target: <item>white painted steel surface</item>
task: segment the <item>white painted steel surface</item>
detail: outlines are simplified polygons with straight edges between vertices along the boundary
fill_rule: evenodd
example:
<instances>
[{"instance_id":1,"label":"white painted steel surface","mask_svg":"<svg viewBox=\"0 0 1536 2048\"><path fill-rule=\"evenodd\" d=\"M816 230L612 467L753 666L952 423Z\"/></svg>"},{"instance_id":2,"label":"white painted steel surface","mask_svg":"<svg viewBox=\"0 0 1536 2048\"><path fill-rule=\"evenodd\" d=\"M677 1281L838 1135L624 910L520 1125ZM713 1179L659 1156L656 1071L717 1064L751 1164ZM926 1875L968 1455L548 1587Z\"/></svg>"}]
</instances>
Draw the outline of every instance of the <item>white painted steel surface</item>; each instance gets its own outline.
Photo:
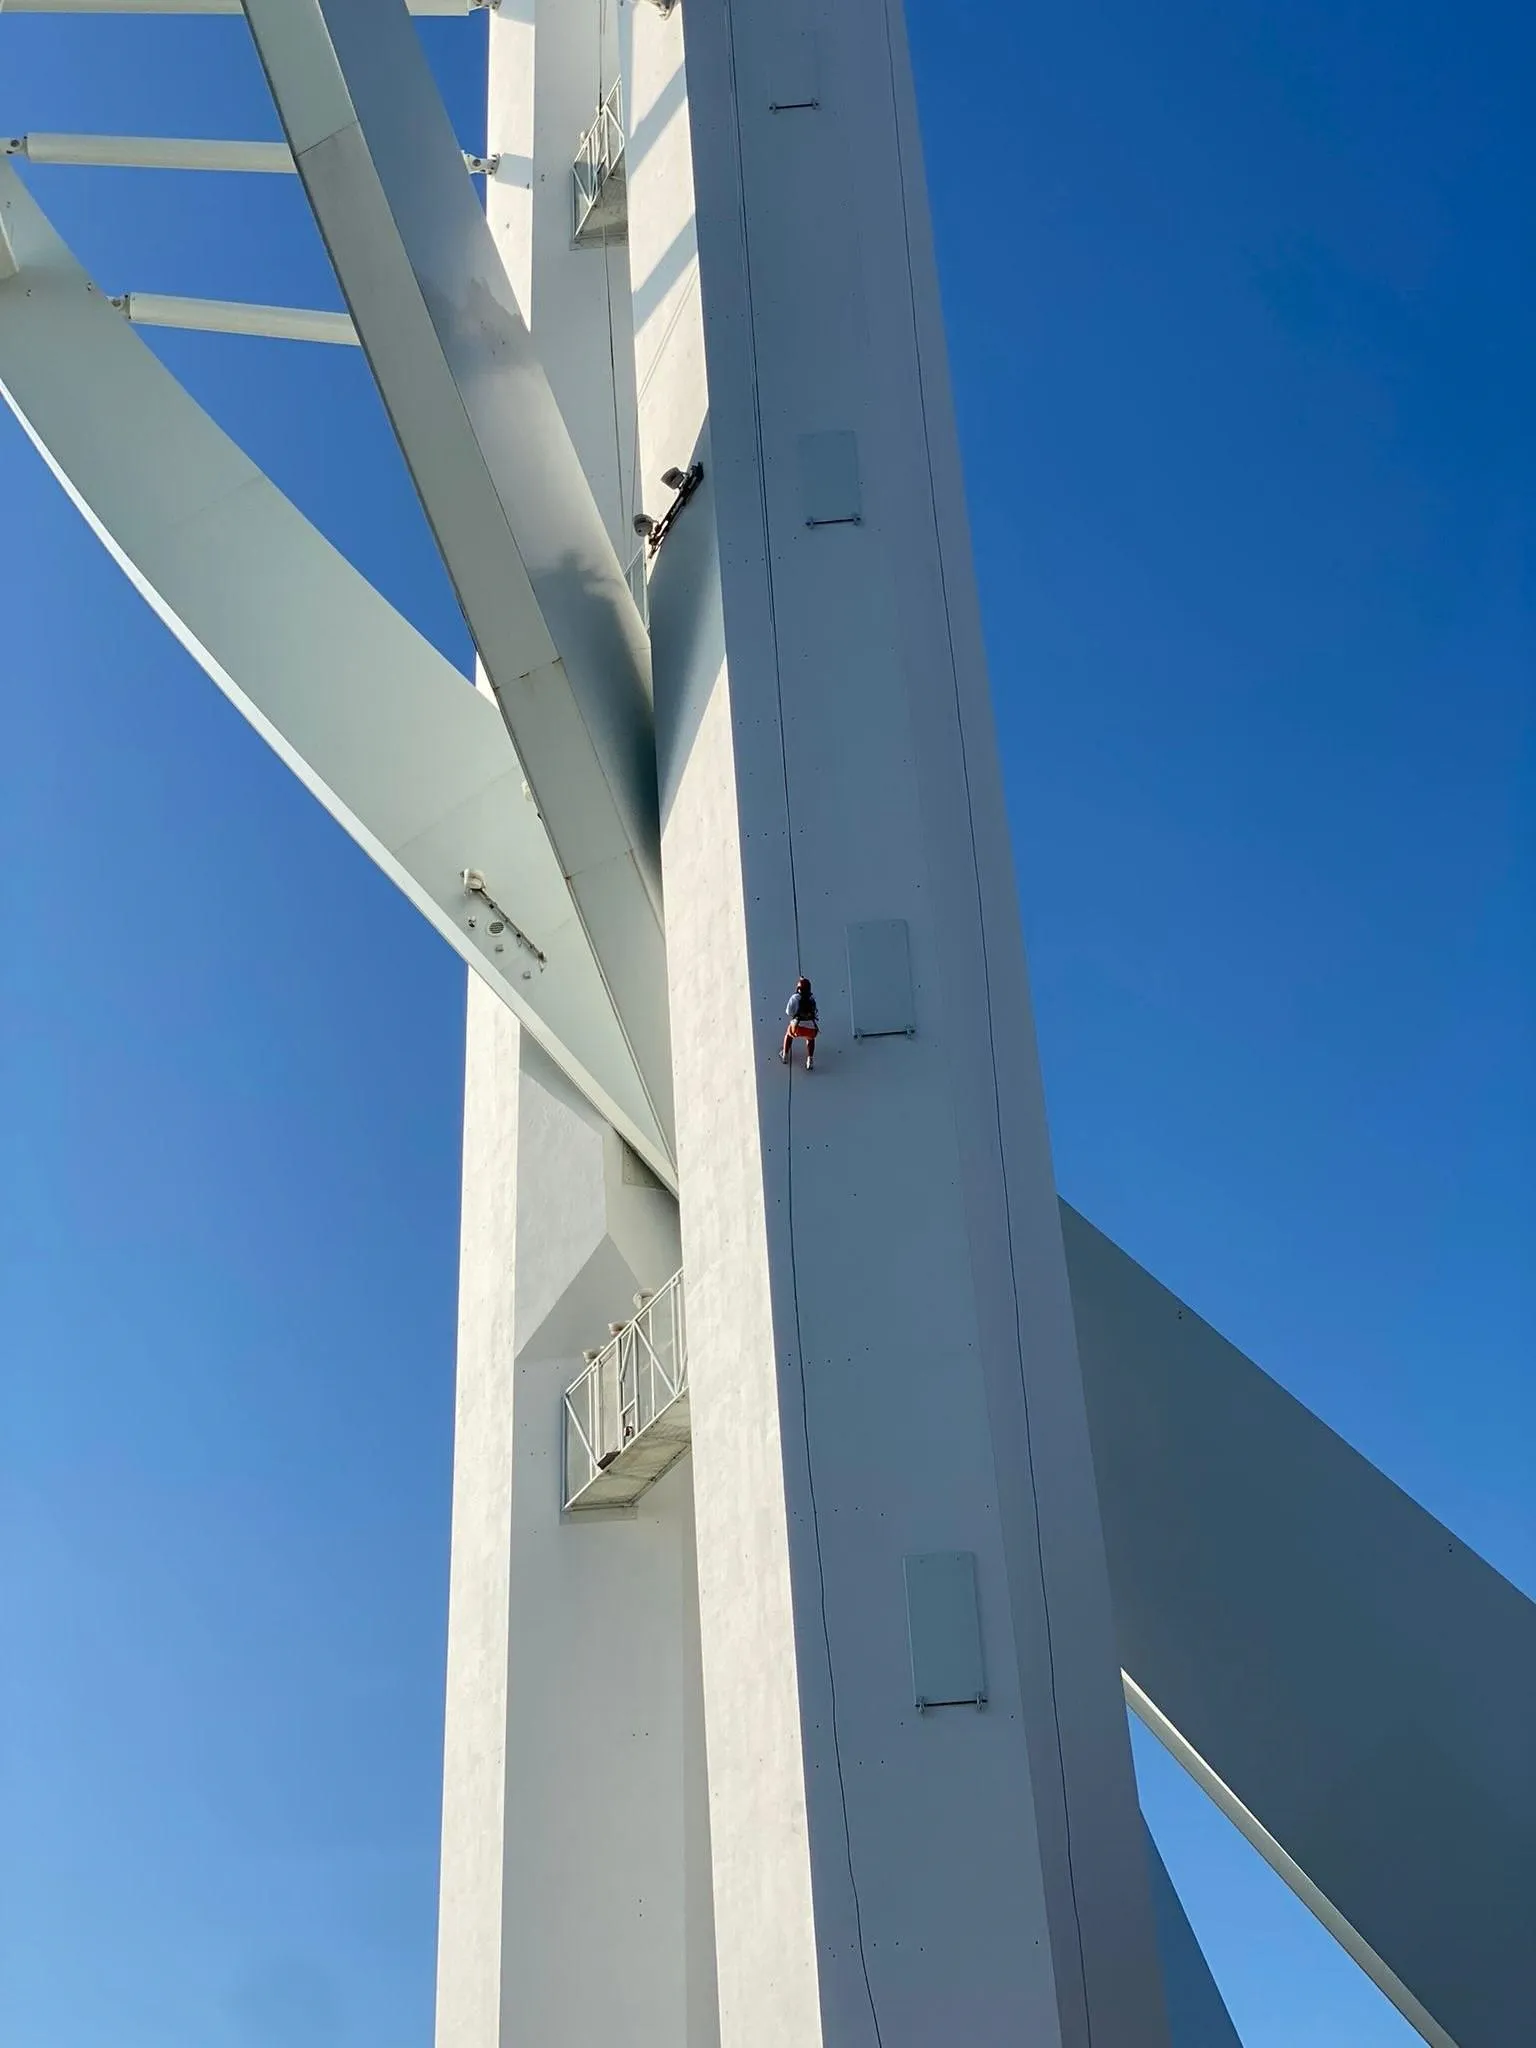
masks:
<instances>
[{"instance_id":1,"label":"white painted steel surface","mask_svg":"<svg viewBox=\"0 0 1536 2048\"><path fill-rule=\"evenodd\" d=\"M308 196L400 444L647 1089L656 1123L670 1133L672 1121L648 648L644 627L469 180L416 33L397 0L246 0L247 17Z\"/></svg>"},{"instance_id":2,"label":"white painted steel surface","mask_svg":"<svg viewBox=\"0 0 1536 2048\"><path fill-rule=\"evenodd\" d=\"M0 287L0 388L45 460L134 586L265 739L467 961L488 981L662 1175L670 1174L669 1155L501 722L492 707L342 559L181 389L69 255L8 163L0 162L0 214L21 270ZM479 922L459 880L465 866L480 868L548 958L541 972Z\"/></svg>"},{"instance_id":3,"label":"white painted steel surface","mask_svg":"<svg viewBox=\"0 0 1536 2048\"><path fill-rule=\"evenodd\" d=\"M509 269L526 275L536 350L617 560L628 564L637 545L631 522L639 500L636 478L635 411L629 264L622 242L571 248L570 158L573 138L589 123L604 82L616 80L621 27L627 28L628 11L607 3L555 12L556 0L534 9L535 91L526 144L539 165L526 206L528 254L513 257ZM509 90L525 30L502 14L490 25L490 82L493 105ZM514 135L494 129L496 147L505 153L503 171L487 190L487 214L494 222L507 205L525 203L518 189ZM499 249L507 247L499 226L494 231ZM516 285L521 305L526 288Z\"/></svg>"},{"instance_id":4,"label":"white painted steel surface","mask_svg":"<svg viewBox=\"0 0 1536 2048\"><path fill-rule=\"evenodd\" d=\"M836 8L728 6L634 11L628 185L643 464L702 455L706 480L655 563L650 589L660 768L723 2039L733 2048L1012 2039L1128 2048L1168 2042L1148 1880L1132 1777L970 566L911 95L898 11L864 0ZM931 1548L975 1551L990 1695L987 1710L920 1715L912 1703L900 1560ZM846 925L892 916L909 922L917 1034L854 1044L847 1027ZM799 455L803 435L856 435L862 523L808 527ZM798 970L814 978L825 1026L814 1077L777 1064L782 1005Z\"/></svg>"}]
</instances>

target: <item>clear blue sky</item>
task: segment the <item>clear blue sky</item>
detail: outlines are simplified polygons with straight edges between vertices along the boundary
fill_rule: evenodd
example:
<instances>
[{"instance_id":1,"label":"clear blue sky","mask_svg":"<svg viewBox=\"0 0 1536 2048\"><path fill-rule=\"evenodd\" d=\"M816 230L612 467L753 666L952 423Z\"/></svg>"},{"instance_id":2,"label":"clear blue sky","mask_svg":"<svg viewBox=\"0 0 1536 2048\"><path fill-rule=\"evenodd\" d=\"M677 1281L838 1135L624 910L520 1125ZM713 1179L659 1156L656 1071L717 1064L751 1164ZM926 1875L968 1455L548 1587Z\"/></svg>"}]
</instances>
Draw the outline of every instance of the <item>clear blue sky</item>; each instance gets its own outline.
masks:
<instances>
[{"instance_id":1,"label":"clear blue sky","mask_svg":"<svg viewBox=\"0 0 1536 2048\"><path fill-rule=\"evenodd\" d=\"M1098 0L1050 11L957 0L914 10L913 30L972 514L1063 1191L1527 1591L1536 1591L1533 1335L1533 548L1532 28L1526 7L1326 0ZM0 2038L7 2048L423 2048L430 2036L454 1317L462 971L142 610L6 419L0 426L5 733L0 752L3 1086ZM358 359L346 352L169 336L171 364L313 518L456 659L464 635ZM1249 2048L1390 2048L1413 2037L1170 1765L1141 1753L1146 1804ZM292 184L58 171L32 182L103 285L335 304L322 255ZM0 19L0 128L268 135L276 132L241 24ZM481 26L427 31L466 144L477 142Z\"/></svg>"}]
</instances>

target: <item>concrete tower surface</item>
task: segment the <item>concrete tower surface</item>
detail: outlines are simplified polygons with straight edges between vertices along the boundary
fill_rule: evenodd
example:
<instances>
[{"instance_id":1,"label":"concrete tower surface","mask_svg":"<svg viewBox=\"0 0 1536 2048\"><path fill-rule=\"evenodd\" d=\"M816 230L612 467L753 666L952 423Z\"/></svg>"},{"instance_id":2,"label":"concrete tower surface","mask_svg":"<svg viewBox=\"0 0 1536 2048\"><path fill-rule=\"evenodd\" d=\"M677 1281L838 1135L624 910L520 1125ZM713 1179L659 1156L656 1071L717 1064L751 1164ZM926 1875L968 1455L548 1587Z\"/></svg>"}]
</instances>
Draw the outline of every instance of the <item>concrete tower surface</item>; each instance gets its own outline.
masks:
<instances>
[{"instance_id":1,"label":"concrete tower surface","mask_svg":"<svg viewBox=\"0 0 1536 2048\"><path fill-rule=\"evenodd\" d=\"M616 9L540 1L491 22L489 219L521 311L616 549L676 492L662 476L703 472L647 564L693 1458L617 1521L564 1517L549 1454L560 1389L617 1317L671 1274L619 1253L622 1209L667 1204L598 1167L598 1131L476 998L468 1072L459 1434L445 1823L440 2048L624 2040L912 2044L971 2033L1104 2048L1166 2040L1149 1879L1133 1783L991 726L900 11L712 4ZM570 146L601 106L625 107L623 235L572 236ZM822 1003L819 1072L786 1071L776 1057L783 998L803 968ZM588 1175L592 1223L565 1212Z\"/></svg>"},{"instance_id":2,"label":"concrete tower surface","mask_svg":"<svg viewBox=\"0 0 1536 2048\"><path fill-rule=\"evenodd\" d=\"M635 125L673 93L678 134L667 162L628 168L643 478L700 460L705 480L657 555L650 588L655 681L722 2038L731 2043L904 2043L968 2037L1150 2045L1166 2030L987 688L901 9L881 0L689 0L667 17L634 11ZM813 979L824 1023L814 1075L778 1064L782 1007L797 972ZM653 343L647 283L682 245L698 279Z\"/></svg>"},{"instance_id":3,"label":"concrete tower surface","mask_svg":"<svg viewBox=\"0 0 1536 2048\"><path fill-rule=\"evenodd\" d=\"M485 987L471 984L466 1055L460 1306L437 2013L439 2048L622 2041L711 2048L717 2040L691 1476L684 1459L628 1510L566 1518L561 1399L590 1349L680 1267L676 1196L650 1174ZM572 245L572 152L618 62L612 12L537 0L489 20L488 147L501 161L486 198L490 228L613 544L633 556L634 406L628 267L623 240Z\"/></svg>"}]
</instances>

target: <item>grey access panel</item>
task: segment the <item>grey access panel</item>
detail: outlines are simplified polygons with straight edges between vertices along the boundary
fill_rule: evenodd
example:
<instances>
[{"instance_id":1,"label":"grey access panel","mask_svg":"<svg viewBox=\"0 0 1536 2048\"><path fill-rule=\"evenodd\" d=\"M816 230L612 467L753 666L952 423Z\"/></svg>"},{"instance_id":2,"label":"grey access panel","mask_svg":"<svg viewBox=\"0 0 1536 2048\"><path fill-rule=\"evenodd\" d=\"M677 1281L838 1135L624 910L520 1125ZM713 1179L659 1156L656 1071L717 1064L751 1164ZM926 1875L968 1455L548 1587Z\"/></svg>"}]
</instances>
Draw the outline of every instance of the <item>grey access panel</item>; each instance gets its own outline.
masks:
<instances>
[{"instance_id":1,"label":"grey access panel","mask_svg":"<svg viewBox=\"0 0 1536 2048\"><path fill-rule=\"evenodd\" d=\"M986 1690L976 1585L974 1552L964 1551L907 1555L904 1561L914 1700L920 1710L946 1705L984 1705Z\"/></svg>"},{"instance_id":2,"label":"grey access panel","mask_svg":"<svg viewBox=\"0 0 1536 2048\"><path fill-rule=\"evenodd\" d=\"M819 108L819 59L814 0L775 0L772 37L768 44L763 67L770 111L777 115L814 114Z\"/></svg>"},{"instance_id":3,"label":"grey access panel","mask_svg":"<svg viewBox=\"0 0 1536 2048\"><path fill-rule=\"evenodd\" d=\"M907 921L891 919L850 924L847 929L848 972L854 1038L913 1034L916 1020Z\"/></svg>"},{"instance_id":4,"label":"grey access panel","mask_svg":"<svg viewBox=\"0 0 1536 2048\"><path fill-rule=\"evenodd\" d=\"M848 430L804 434L798 438L798 457L805 524L811 527L861 524L862 516L862 497L856 436Z\"/></svg>"}]
</instances>

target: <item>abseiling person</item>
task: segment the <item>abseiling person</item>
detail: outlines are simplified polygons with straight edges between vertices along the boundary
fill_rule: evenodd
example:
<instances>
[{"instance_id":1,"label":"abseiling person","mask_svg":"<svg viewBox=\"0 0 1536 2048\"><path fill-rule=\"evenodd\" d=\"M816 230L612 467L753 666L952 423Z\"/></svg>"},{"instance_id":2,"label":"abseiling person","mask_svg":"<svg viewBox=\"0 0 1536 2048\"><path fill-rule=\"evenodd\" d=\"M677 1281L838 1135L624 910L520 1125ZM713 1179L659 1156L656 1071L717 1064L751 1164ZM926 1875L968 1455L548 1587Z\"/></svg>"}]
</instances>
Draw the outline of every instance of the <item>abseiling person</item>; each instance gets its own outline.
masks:
<instances>
[{"instance_id":1,"label":"abseiling person","mask_svg":"<svg viewBox=\"0 0 1536 2048\"><path fill-rule=\"evenodd\" d=\"M788 1023L781 1049L781 1061L789 1063L794 1041L798 1039L805 1041L805 1066L807 1073L813 1069L815 1048L819 1028L817 1007L809 979L802 975L797 981L786 1008Z\"/></svg>"}]
</instances>

